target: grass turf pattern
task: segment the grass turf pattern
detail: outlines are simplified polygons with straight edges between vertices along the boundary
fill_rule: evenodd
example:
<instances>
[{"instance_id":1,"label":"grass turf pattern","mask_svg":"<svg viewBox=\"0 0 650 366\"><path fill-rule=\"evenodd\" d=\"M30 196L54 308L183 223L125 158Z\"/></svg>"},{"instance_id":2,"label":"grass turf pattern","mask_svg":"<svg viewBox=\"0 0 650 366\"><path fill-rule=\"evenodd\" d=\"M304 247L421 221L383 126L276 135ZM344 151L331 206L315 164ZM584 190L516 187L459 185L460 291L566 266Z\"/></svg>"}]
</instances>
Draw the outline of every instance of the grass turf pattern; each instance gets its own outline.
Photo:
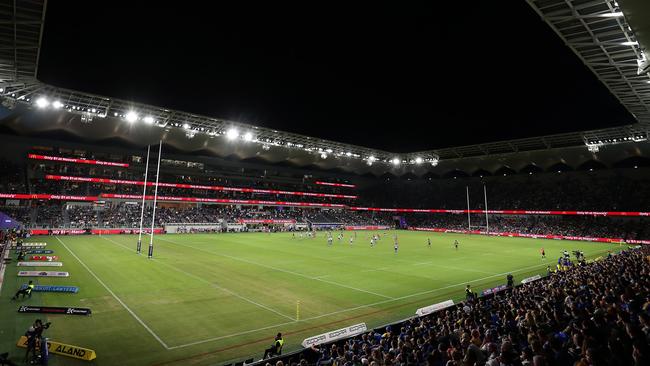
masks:
<instances>
[{"instance_id":1,"label":"grass turf pattern","mask_svg":"<svg viewBox=\"0 0 650 366\"><path fill-rule=\"evenodd\" d=\"M28 278L18 278L15 260L7 267L0 297L0 352L9 352L14 360L21 361L25 352L14 345L36 318L47 319L53 325L43 333L52 340L97 350L98 358L93 362L98 365L217 365L254 356L257 361L279 331L285 338L284 353L300 348L303 338L361 322L373 327L412 316L417 308L449 299L462 300L467 282L477 291L504 283L507 273L512 272L517 283L525 277L546 273L546 265L554 266L562 251L581 249L589 259L617 249L620 245L597 243L399 231L359 231L353 244L348 243L352 232L346 232L340 243L335 232L332 247L327 245L325 233L319 232L315 239L292 237L291 233L183 234L155 236L154 259L146 258L148 239L143 241L143 255L135 254L136 235L35 237L31 241L48 243L63 264L60 269L71 273L69 278L34 278L35 284L79 286L79 294L51 293L34 293L31 299L10 301L11 296ZM89 317L16 313L19 305L91 307L93 315ZM85 362L51 355L50 365L81 365ZM370 235L376 233L382 237L374 248L370 248ZM399 252L394 254L393 234L399 235ZM545 247L548 259L541 260L539 248ZM459 250L454 249L453 240L460 240ZM299 300L299 320L296 307ZM431 249L426 243L431 238Z\"/></svg>"}]
</instances>

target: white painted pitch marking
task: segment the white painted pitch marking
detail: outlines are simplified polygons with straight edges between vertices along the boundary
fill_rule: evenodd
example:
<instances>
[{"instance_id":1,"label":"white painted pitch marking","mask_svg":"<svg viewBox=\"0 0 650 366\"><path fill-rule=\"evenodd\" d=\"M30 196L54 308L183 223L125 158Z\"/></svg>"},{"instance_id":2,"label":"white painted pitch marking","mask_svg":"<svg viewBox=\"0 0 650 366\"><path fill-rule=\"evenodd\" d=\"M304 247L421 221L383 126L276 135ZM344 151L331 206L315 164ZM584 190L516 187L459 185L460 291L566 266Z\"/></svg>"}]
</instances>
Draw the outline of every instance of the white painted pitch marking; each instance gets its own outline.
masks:
<instances>
[{"instance_id":1,"label":"white painted pitch marking","mask_svg":"<svg viewBox=\"0 0 650 366\"><path fill-rule=\"evenodd\" d=\"M421 292L373 303L340 310L312 317L299 320L299 322L305 322L325 317L342 313L393 302L413 297L437 292L446 289L458 286L462 286L469 283L479 282L483 280L492 278L510 273L515 273L524 272L531 269L541 267L548 264L545 263L522 268L508 272L493 275L473 280L463 282L431 290ZM296 322L286 322L265 327L227 335L190 343L174 346L169 349L176 349L223 339L270 329L287 325ZM598 252L601 253L606 252L606 250Z\"/></svg>"},{"instance_id":2,"label":"white painted pitch marking","mask_svg":"<svg viewBox=\"0 0 650 366\"><path fill-rule=\"evenodd\" d=\"M332 281L324 280L326 279L306 275L304 274L275 267L266 265L248 260L224 254L217 253L200 248L195 247L182 244L176 242L161 238L158 239L168 242L173 244L208 253L217 256L219 256L239 261L281 272L305 278L312 280L318 281L353 290L370 294L388 299L393 299L393 297L362 289Z\"/></svg>"},{"instance_id":3,"label":"white painted pitch marking","mask_svg":"<svg viewBox=\"0 0 650 366\"><path fill-rule=\"evenodd\" d=\"M161 264L186 275L209 285L247 302L274 313L290 320L295 321L295 319L282 313L267 306L250 299L238 294L233 291L211 282L205 279L185 271L168 264L161 261L155 260L155 258L152 258L156 263ZM127 250L131 251L133 250L115 241L104 236L103 238L108 241L112 242L126 249Z\"/></svg>"},{"instance_id":4,"label":"white painted pitch marking","mask_svg":"<svg viewBox=\"0 0 650 366\"><path fill-rule=\"evenodd\" d=\"M329 316L370 307L384 304L422 295L433 293L453 287L464 286L465 284L477 282L487 279L511 273L516 273L543 266L547 264L541 264L533 266L527 267L512 271L463 282L431 290L425 291L372 303L344 309L312 317L301 319L298 322L305 322ZM286 322L274 325L256 329L227 335L203 340L171 347L170 349L176 349L223 339L251 333L283 326L296 322Z\"/></svg>"},{"instance_id":5,"label":"white painted pitch marking","mask_svg":"<svg viewBox=\"0 0 650 366\"><path fill-rule=\"evenodd\" d=\"M117 296L77 255L57 236L55 238L65 247L68 252L74 256L77 261L109 292L115 300L117 300L131 315L135 319L166 349L169 350L170 348L152 329L148 326Z\"/></svg>"}]
</instances>

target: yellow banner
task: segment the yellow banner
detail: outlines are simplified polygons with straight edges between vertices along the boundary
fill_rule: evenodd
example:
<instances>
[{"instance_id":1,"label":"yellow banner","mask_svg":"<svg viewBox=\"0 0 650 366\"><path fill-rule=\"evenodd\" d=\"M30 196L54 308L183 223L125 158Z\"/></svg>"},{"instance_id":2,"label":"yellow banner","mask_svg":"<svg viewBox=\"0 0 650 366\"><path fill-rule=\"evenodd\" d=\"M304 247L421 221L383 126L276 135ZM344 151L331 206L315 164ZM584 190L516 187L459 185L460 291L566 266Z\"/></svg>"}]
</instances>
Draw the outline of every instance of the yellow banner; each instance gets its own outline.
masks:
<instances>
[{"instance_id":1,"label":"yellow banner","mask_svg":"<svg viewBox=\"0 0 650 366\"><path fill-rule=\"evenodd\" d=\"M96 358L96 354L94 350L89 349L71 345L61 343L53 341L48 341L48 349L49 353L57 354L74 358L90 361ZM27 347L27 336L21 336L17 343L17 346L25 348Z\"/></svg>"}]
</instances>

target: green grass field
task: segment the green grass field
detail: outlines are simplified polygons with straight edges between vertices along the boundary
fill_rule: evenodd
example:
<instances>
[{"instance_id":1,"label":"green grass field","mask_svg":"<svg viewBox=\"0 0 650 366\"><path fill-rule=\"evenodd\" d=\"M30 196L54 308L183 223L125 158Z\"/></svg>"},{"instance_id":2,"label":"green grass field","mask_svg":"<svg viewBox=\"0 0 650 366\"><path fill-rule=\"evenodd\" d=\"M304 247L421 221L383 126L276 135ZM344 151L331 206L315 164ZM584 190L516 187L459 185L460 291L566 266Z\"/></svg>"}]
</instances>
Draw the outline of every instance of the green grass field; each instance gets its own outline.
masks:
<instances>
[{"instance_id":1,"label":"green grass field","mask_svg":"<svg viewBox=\"0 0 650 366\"><path fill-rule=\"evenodd\" d=\"M394 254L391 231L372 249L369 244L369 232L358 232L356 242L350 246L347 231L343 241L328 248L323 232L314 239L292 239L290 233L264 234L259 233L171 235L156 236L154 260L135 254L136 236L34 237L30 241L46 241L63 263L63 267L38 269L70 271L70 278L37 278L36 283L79 286L78 294L35 293L31 299L10 302L11 296L26 279L17 277L15 260L7 267L0 297L0 353L9 351L14 361L21 361L25 351L14 345L36 317L45 318L53 324L44 334L53 340L94 349L98 355L94 363L100 365L217 365L254 356L257 361L279 330L285 335L285 353L299 348L303 338L364 321L370 328L412 316L417 308L449 299L462 300L466 283L471 283L475 291L505 283L505 275L512 271L516 281L537 274L545 274L547 264L554 265L562 250L582 249L590 259L619 246L610 244L399 231L399 254ZM20 304L29 305L90 307L94 313L90 317L57 315L19 314L16 310ZM80 365L88 363L53 354L50 365ZM544 246L549 259L542 261L538 251ZM453 247L454 238L461 242L458 252ZM300 318L296 320L298 300L300 304ZM432 239L432 248L427 247L427 237Z\"/></svg>"}]
</instances>

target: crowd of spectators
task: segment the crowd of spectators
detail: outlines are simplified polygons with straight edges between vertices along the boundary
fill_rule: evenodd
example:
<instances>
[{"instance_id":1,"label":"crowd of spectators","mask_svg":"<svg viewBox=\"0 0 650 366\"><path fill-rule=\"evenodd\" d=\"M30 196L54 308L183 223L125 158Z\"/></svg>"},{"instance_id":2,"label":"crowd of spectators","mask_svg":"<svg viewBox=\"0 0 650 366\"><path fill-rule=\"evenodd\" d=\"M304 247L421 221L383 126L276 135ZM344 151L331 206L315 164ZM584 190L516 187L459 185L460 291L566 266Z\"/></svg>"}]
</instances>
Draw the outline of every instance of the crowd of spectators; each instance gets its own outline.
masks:
<instances>
[{"instance_id":1,"label":"crowd of spectators","mask_svg":"<svg viewBox=\"0 0 650 366\"><path fill-rule=\"evenodd\" d=\"M286 207L235 206L229 205L189 205L182 207L162 205L156 209L156 225L161 226L172 223L205 223L236 222L241 219L261 219L294 220L298 223L397 227L403 229L416 227L458 230L470 230L466 214L399 213L368 211L354 211L342 209L306 209ZM491 215L489 219L489 232L505 232L542 235L547 234L570 236L599 237L630 239L650 239L650 231L645 218L588 216L516 215ZM104 206L86 205L63 205L56 203L49 203L31 208L23 206L10 206L0 209L27 227L72 228L90 228L94 227L109 228L139 228L141 212L141 205L136 203L108 203ZM470 218L471 230L486 231L486 217L481 214L472 214ZM151 222L152 210L150 204L144 210L144 222Z\"/></svg>"},{"instance_id":2,"label":"crowd of spectators","mask_svg":"<svg viewBox=\"0 0 650 366\"><path fill-rule=\"evenodd\" d=\"M331 344L313 347L297 354L286 356L278 363L283 365L396 366L420 365L437 366L507 366L532 365L583 366L650 365L650 267L647 249L631 249L569 270L550 274L548 277L484 297L469 297L459 305L422 317L409 320Z\"/></svg>"}]
</instances>

